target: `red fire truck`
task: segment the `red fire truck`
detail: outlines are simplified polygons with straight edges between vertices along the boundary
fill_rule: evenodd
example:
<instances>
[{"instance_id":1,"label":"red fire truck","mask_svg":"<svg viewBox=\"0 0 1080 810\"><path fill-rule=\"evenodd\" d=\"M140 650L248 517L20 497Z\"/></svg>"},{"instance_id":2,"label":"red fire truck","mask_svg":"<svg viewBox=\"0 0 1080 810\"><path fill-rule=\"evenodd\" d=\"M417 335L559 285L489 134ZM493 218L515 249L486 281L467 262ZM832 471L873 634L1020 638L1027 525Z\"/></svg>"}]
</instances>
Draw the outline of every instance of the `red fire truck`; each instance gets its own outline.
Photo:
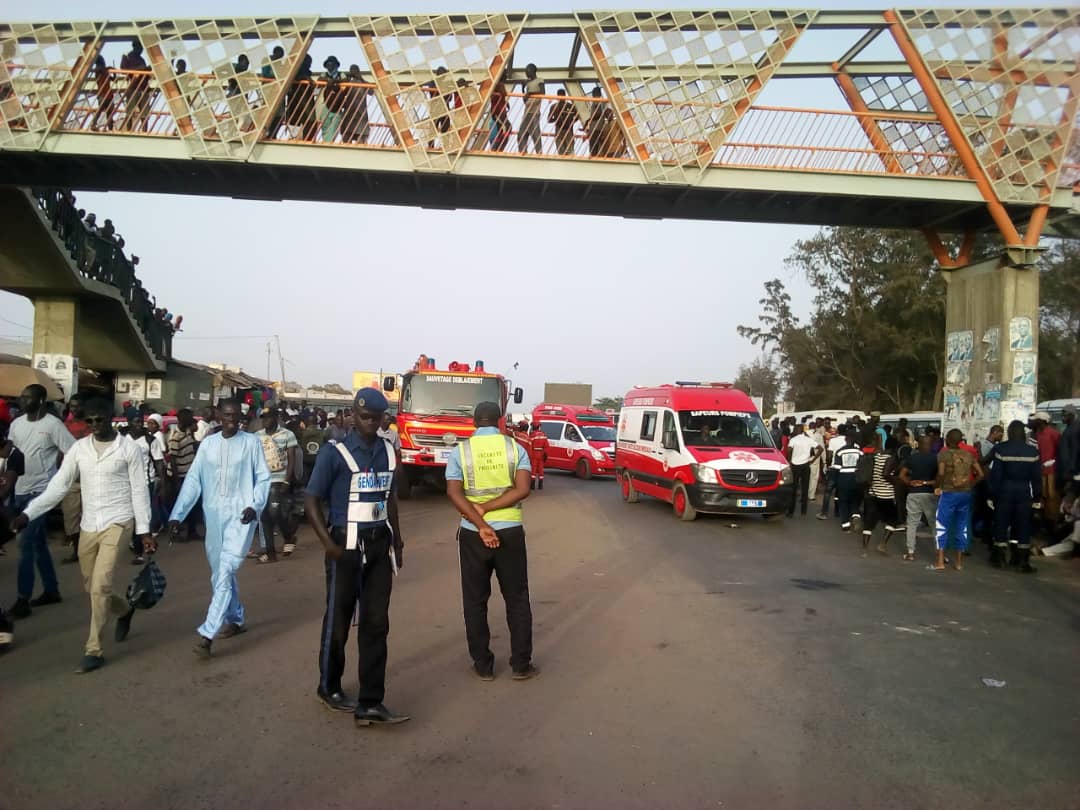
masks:
<instances>
[{"instance_id":1,"label":"red fire truck","mask_svg":"<svg viewBox=\"0 0 1080 810\"><path fill-rule=\"evenodd\" d=\"M521 388L511 389L511 382L501 375L485 371L483 361L477 361L472 365L453 361L444 369L438 369L434 359L422 356L413 369L401 375L397 425L402 447L402 476L399 483L399 497L410 498L412 486L425 482L437 488L445 487L445 466L459 440L474 433L473 412L476 405L486 401L497 402L503 410L499 428L504 431L507 402L522 403L523 395ZM386 377L383 382L384 391L393 391L398 384L397 377Z\"/></svg>"}]
</instances>

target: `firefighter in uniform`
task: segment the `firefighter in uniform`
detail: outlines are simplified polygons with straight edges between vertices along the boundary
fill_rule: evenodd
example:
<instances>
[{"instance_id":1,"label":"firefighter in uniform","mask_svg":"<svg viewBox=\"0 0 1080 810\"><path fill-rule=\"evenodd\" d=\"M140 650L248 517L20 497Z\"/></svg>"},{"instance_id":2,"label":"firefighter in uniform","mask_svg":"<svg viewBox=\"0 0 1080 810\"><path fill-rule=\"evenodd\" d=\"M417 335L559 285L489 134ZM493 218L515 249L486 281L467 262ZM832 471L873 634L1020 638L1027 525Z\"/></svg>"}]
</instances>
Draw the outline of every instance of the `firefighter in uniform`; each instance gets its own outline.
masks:
<instances>
[{"instance_id":1,"label":"firefighter in uniform","mask_svg":"<svg viewBox=\"0 0 1080 810\"><path fill-rule=\"evenodd\" d=\"M1008 425L1007 440L996 445L990 454L991 462L990 489L994 507L994 544L991 555L991 564L999 569L1005 566L1005 549L1012 549L1008 565L1017 566L1024 573L1034 573L1035 569L1030 564L1032 517L1033 504L1040 500L1042 481L1039 451L1027 443L1023 423L1016 419Z\"/></svg>"},{"instance_id":2,"label":"firefighter in uniform","mask_svg":"<svg viewBox=\"0 0 1080 810\"><path fill-rule=\"evenodd\" d=\"M353 411L353 429L341 442L329 441L319 451L306 492L305 504L307 516L326 553L326 605L320 641L318 697L332 710L354 713L356 726L399 723L410 719L383 706L389 625L389 607L393 578L402 565L403 543L399 526L397 496L394 483L397 460L392 443L377 435L388 404L382 392L370 387L356 392ZM345 668L345 648L354 612L359 604L358 642L360 687L356 703L342 693L341 679ZM324 501L329 503L329 520L324 509Z\"/></svg>"},{"instance_id":3,"label":"firefighter in uniform","mask_svg":"<svg viewBox=\"0 0 1080 810\"><path fill-rule=\"evenodd\" d=\"M532 471L532 477L531 488L543 490L544 480L544 468L548 447L548 439L541 429L540 424L536 423L532 427L532 432L530 440L530 452Z\"/></svg>"},{"instance_id":4,"label":"firefighter in uniform","mask_svg":"<svg viewBox=\"0 0 1080 810\"><path fill-rule=\"evenodd\" d=\"M527 561L521 502L528 497L530 489L530 464L527 453L517 442L499 431L500 406L492 401L478 404L474 412L475 434L460 443L448 461L446 475L448 497L462 516L458 536L464 619L468 648L476 676L485 681L494 680L494 656L491 651L487 609L491 591L491 574L496 573L504 600L511 641L510 663L514 680L527 680L539 673L532 663L532 618L528 586Z\"/></svg>"}]
</instances>

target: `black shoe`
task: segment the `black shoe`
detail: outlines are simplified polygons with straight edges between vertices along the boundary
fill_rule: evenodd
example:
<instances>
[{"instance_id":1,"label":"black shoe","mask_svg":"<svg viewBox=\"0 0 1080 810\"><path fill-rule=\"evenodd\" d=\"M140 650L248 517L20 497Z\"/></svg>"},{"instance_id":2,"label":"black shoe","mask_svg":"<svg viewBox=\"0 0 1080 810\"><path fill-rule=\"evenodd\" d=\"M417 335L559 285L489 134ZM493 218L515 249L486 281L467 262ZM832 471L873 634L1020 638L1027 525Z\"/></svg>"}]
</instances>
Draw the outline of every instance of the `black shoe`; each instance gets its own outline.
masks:
<instances>
[{"instance_id":1,"label":"black shoe","mask_svg":"<svg viewBox=\"0 0 1080 810\"><path fill-rule=\"evenodd\" d=\"M32 599L29 603L31 607L38 607L61 603L62 599L60 593L56 591L44 592L36 599Z\"/></svg>"},{"instance_id":2,"label":"black shoe","mask_svg":"<svg viewBox=\"0 0 1080 810\"><path fill-rule=\"evenodd\" d=\"M406 715L396 715L381 703L373 707L365 708L357 708L354 713L354 722L357 727L366 727L372 725L390 725L403 723L411 719Z\"/></svg>"},{"instance_id":3,"label":"black shoe","mask_svg":"<svg viewBox=\"0 0 1080 810\"><path fill-rule=\"evenodd\" d=\"M75 671L76 674L85 674L101 668L105 665L105 660L103 656L99 656L85 655L82 660L79 666Z\"/></svg>"},{"instance_id":4,"label":"black shoe","mask_svg":"<svg viewBox=\"0 0 1080 810\"><path fill-rule=\"evenodd\" d=\"M518 681L528 680L536 677L540 674L538 669L534 666L531 663L527 668L513 671L511 678Z\"/></svg>"},{"instance_id":5,"label":"black shoe","mask_svg":"<svg viewBox=\"0 0 1080 810\"><path fill-rule=\"evenodd\" d=\"M226 623L215 637L218 639L228 639L247 632L246 626L234 623Z\"/></svg>"},{"instance_id":6,"label":"black shoe","mask_svg":"<svg viewBox=\"0 0 1080 810\"><path fill-rule=\"evenodd\" d=\"M996 546L991 549L990 562L991 566L997 569L1003 569L1005 565L1001 548Z\"/></svg>"},{"instance_id":7,"label":"black shoe","mask_svg":"<svg viewBox=\"0 0 1080 810\"><path fill-rule=\"evenodd\" d=\"M1020 573L1027 574L1033 574L1038 571L1030 564L1030 550L1025 550L1020 552L1019 569Z\"/></svg>"},{"instance_id":8,"label":"black shoe","mask_svg":"<svg viewBox=\"0 0 1080 810\"><path fill-rule=\"evenodd\" d=\"M71 564L78 563L79 559L77 554L73 554L67 557L66 557L61 560L61 564Z\"/></svg>"},{"instance_id":9,"label":"black shoe","mask_svg":"<svg viewBox=\"0 0 1080 810\"><path fill-rule=\"evenodd\" d=\"M141 556L137 556L132 559L131 564L134 565L141 565L145 564L145 558Z\"/></svg>"},{"instance_id":10,"label":"black shoe","mask_svg":"<svg viewBox=\"0 0 1080 810\"><path fill-rule=\"evenodd\" d=\"M18 598L9 611L13 619L23 619L29 617L32 613L32 611L29 600L22 598Z\"/></svg>"},{"instance_id":11,"label":"black shoe","mask_svg":"<svg viewBox=\"0 0 1080 810\"><path fill-rule=\"evenodd\" d=\"M328 693L319 690L317 693L318 698L327 708L333 711L344 712L354 712L357 707L356 702L348 698L340 691Z\"/></svg>"},{"instance_id":12,"label":"black shoe","mask_svg":"<svg viewBox=\"0 0 1080 810\"><path fill-rule=\"evenodd\" d=\"M116 642L122 642L126 640L130 631L131 623L135 610L133 607L127 613L117 618L114 637Z\"/></svg>"},{"instance_id":13,"label":"black shoe","mask_svg":"<svg viewBox=\"0 0 1080 810\"><path fill-rule=\"evenodd\" d=\"M493 667L483 667L475 663L472 667L472 671L479 680L487 682L494 681L495 677Z\"/></svg>"},{"instance_id":14,"label":"black shoe","mask_svg":"<svg viewBox=\"0 0 1080 810\"><path fill-rule=\"evenodd\" d=\"M198 641L193 649L194 654L198 657L204 660L209 660L212 654L211 651L212 641L200 635Z\"/></svg>"}]
</instances>

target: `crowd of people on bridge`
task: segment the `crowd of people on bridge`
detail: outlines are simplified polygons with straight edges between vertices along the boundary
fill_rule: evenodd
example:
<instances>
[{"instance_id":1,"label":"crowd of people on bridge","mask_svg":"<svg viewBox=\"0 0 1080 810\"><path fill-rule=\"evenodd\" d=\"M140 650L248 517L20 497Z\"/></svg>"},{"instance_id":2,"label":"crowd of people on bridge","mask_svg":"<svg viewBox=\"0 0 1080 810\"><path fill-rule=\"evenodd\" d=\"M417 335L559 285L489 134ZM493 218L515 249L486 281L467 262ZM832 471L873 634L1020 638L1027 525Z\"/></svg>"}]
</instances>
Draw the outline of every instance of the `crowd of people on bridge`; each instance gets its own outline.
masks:
<instances>
[{"instance_id":1,"label":"crowd of people on bridge","mask_svg":"<svg viewBox=\"0 0 1080 810\"><path fill-rule=\"evenodd\" d=\"M167 308L158 306L157 300L135 275L140 261L138 255L127 256L124 251L126 243L109 218L98 224L97 215L78 207L76 196L68 189L36 189L33 194L58 236L65 246L78 272L87 278L110 285L118 290L123 301L154 354L162 360L172 357L172 342L174 334L181 330L183 316L174 316Z\"/></svg>"},{"instance_id":2,"label":"crowd of people on bridge","mask_svg":"<svg viewBox=\"0 0 1080 810\"><path fill-rule=\"evenodd\" d=\"M969 445L958 428L944 434L934 426L917 437L903 418L895 428L881 425L878 413L833 426L832 419L774 419L771 428L774 441L791 462L795 491L788 514L805 516L819 489L822 493L817 519L837 518L842 532L860 531L862 553L866 555L880 526L876 551L887 556L891 537L902 532L907 540L903 560L916 561L918 532L923 522L934 532L936 556L928 568L933 571L945 570L950 552L953 566L960 571L974 536L990 547L990 564L1032 574L1031 555L1072 556L1080 546L1080 427L1075 406L1064 409L1064 432L1054 428L1047 413L1037 412L1027 424L1017 421L992 427L985 440Z\"/></svg>"},{"instance_id":3,"label":"crowd of people on bridge","mask_svg":"<svg viewBox=\"0 0 1080 810\"><path fill-rule=\"evenodd\" d=\"M151 556L166 536L171 544L202 540L211 572L211 600L192 649L200 659L212 658L215 643L246 633L249 623L239 592L238 572L246 557L276 563L278 535L284 557L296 553L299 521L306 517L325 555L326 603L319 645L318 698L331 710L352 713L357 726L401 723L409 718L385 707L388 618L393 579L404 564L404 542L398 517L397 484L402 450L385 395L369 387L356 392L352 407L331 414L317 407L263 401L257 391L206 409L198 420L189 408L163 415L129 401L116 417L111 399L75 397L59 416L52 410L41 385L30 385L15 404L0 400L0 545L18 535L17 597L9 611L0 610L0 652L12 647L15 620L26 620L37 610L63 601L47 540L47 514L62 506L65 535L73 550L65 562L78 563L90 606L90 630L76 673L85 674L104 667L104 630L115 616L114 641L127 641L138 608L152 606L164 591L164 578ZM532 624L521 501L529 496L531 475L528 453L500 429L501 407L489 402L476 406L474 435L460 442L447 471L448 495L462 517L458 532L467 645L475 677L487 682L496 676L486 611L492 572L498 576L510 623L512 679L525 681L539 674L532 662ZM358 609L360 688L355 701L342 688L348 636ZM120 558L129 550L133 564L144 566L125 594L113 585ZM149 571L161 592L150 602L136 586ZM40 575L41 593L33 596Z\"/></svg>"}]
</instances>

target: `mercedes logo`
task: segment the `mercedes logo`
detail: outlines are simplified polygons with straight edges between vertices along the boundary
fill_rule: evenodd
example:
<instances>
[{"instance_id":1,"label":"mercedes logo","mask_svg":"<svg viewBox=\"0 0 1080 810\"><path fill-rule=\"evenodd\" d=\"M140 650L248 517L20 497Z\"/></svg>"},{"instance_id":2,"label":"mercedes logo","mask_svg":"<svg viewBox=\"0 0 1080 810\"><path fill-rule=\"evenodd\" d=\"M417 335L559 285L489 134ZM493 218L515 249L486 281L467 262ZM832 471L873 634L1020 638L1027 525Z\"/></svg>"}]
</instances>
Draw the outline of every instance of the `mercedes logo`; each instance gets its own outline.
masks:
<instances>
[{"instance_id":1,"label":"mercedes logo","mask_svg":"<svg viewBox=\"0 0 1080 810\"><path fill-rule=\"evenodd\" d=\"M758 474L754 471L750 471L746 473L745 480L747 484L753 484L757 483L758 479Z\"/></svg>"},{"instance_id":2,"label":"mercedes logo","mask_svg":"<svg viewBox=\"0 0 1080 810\"><path fill-rule=\"evenodd\" d=\"M448 446L452 446L456 444L457 438L456 434L447 432L442 437L442 441L444 445Z\"/></svg>"}]
</instances>

